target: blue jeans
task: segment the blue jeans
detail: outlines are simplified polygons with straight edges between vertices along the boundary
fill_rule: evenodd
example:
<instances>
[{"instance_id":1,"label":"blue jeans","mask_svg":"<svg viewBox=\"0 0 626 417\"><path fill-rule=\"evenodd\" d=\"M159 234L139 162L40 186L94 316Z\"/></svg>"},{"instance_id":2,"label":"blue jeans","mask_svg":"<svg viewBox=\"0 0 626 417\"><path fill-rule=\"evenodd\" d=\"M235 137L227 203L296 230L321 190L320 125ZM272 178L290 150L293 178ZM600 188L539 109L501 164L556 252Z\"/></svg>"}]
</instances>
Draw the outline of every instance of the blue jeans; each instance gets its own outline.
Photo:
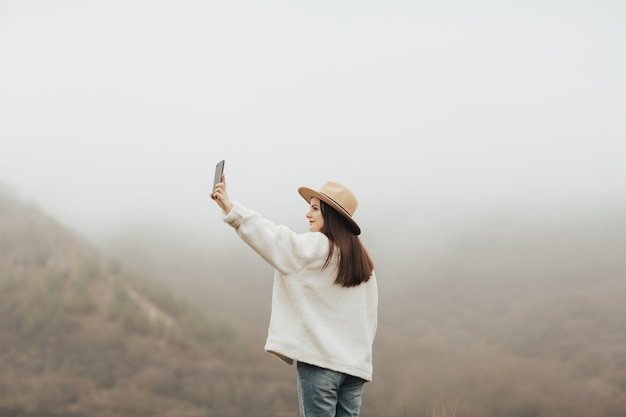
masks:
<instances>
[{"instance_id":1,"label":"blue jeans","mask_svg":"<svg viewBox=\"0 0 626 417\"><path fill-rule=\"evenodd\" d=\"M300 417L358 417L360 412L364 383L363 379L327 369L304 363L298 361L297 365L299 402L300 406Z\"/></svg>"}]
</instances>

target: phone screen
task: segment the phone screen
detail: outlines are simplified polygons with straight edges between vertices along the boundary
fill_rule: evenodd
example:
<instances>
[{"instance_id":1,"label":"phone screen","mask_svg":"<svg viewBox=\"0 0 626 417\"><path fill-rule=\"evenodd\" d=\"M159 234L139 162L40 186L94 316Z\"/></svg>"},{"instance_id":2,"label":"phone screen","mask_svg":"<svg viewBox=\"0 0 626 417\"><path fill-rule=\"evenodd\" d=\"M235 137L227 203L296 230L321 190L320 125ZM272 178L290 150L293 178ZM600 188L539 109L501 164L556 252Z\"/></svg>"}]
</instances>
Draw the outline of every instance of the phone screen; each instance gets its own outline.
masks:
<instances>
[{"instance_id":1,"label":"phone screen","mask_svg":"<svg viewBox=\"0 0 626 417\"><path fill-rule=\"evenodd\" d=\"M225 162L226 161L222 160L216 164L213 188L213 192L215 192L215 188L216 184L220 183L224 170L224 166Z\"/></svg>"}]
</instances>

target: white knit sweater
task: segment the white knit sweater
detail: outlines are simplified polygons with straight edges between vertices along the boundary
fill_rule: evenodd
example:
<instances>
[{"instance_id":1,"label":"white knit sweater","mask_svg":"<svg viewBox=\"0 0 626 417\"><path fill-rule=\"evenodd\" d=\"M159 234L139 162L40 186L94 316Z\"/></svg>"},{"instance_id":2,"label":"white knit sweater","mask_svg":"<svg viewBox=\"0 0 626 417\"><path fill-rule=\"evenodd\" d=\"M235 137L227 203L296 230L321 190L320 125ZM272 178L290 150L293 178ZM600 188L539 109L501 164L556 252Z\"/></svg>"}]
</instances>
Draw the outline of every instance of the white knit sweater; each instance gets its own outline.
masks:
<instances>
[{"instance_id":1,"label":"white knit sweater","mask_svg":"<svg viewBox=\"0 0 626 417\"><path fill-rule=\"evenodd\" d=\"M295 360L356 376L368 381L372 381L372 348L377 325L378 288L374 273L367 282L355 287L343 287L334 283L337 274L338 256L337 251L328 268L321 270L329 251L329 239L321 232L311 232L298 234L283 226L276 225L234 201L232 210L222 218L236 230L239 236L271 265L275 268L270 322L265 350L291 365Z\"/></svg>"}]
</instances>

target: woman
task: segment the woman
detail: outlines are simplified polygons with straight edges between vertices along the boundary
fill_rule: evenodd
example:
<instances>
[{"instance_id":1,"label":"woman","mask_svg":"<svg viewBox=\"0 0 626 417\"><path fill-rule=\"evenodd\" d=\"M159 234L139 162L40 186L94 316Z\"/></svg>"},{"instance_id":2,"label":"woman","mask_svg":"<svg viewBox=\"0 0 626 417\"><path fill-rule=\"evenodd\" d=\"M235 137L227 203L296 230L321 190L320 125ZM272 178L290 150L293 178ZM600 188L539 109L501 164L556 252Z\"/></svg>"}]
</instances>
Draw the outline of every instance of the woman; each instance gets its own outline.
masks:
<instances>
[{"instance_id":1,"label":"woman","mask_svg":"<svg viewBox=\"0 0 626 417\"><path fill-rule=\"evenodd\" d=\"M284 226L276 225L238 203L231 201L226 191L225 176L217 186L212 197L223 211L223 220L235 229L239 237L275 268L270 322L265 350L289 364L297 363L298 393L301 417L353 417L359 415L364 382L372 380L372 346L376 331L378 294L373 262L358 237L361 229L352 217L357 207L357 200L349 189L339 183L327 182L317 191L301 186L298 191L311 207L306 215L309 222L309 233L297 234Z\"/></svg>"}]
</instances>

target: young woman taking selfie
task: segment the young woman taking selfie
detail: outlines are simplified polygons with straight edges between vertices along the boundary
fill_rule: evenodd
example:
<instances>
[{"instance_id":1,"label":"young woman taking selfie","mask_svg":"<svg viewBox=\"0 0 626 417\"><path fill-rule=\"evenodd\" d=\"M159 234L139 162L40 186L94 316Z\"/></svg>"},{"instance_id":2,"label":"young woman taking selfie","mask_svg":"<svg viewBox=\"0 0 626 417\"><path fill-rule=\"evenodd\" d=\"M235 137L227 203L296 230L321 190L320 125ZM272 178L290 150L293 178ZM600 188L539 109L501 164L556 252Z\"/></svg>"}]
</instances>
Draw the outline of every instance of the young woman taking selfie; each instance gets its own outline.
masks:
<instances>
[{"instance_id":1,"label":"young woman taking selfie","mask_svg":"<svg viewBox=\"0 0 626 417\"><path fill-rule=\"evenodd\" d=\"M309 232L297 233L284 226L277 225L235 201L231 201L227 193L225 176L216 186L212 197L222 210L223 220L235 229L239 237L275 269L270 320L265 350L289 364L296 363L300 417L359 417L364 383L372 380L372 348L377 325L378 292L373 261L359 239L360 227L353 218L358 202L349 188L334 182L326 182L316 191L304 186L297 190L310 206L306 216L309 223Z\"/></svg>"}]
</instances>

